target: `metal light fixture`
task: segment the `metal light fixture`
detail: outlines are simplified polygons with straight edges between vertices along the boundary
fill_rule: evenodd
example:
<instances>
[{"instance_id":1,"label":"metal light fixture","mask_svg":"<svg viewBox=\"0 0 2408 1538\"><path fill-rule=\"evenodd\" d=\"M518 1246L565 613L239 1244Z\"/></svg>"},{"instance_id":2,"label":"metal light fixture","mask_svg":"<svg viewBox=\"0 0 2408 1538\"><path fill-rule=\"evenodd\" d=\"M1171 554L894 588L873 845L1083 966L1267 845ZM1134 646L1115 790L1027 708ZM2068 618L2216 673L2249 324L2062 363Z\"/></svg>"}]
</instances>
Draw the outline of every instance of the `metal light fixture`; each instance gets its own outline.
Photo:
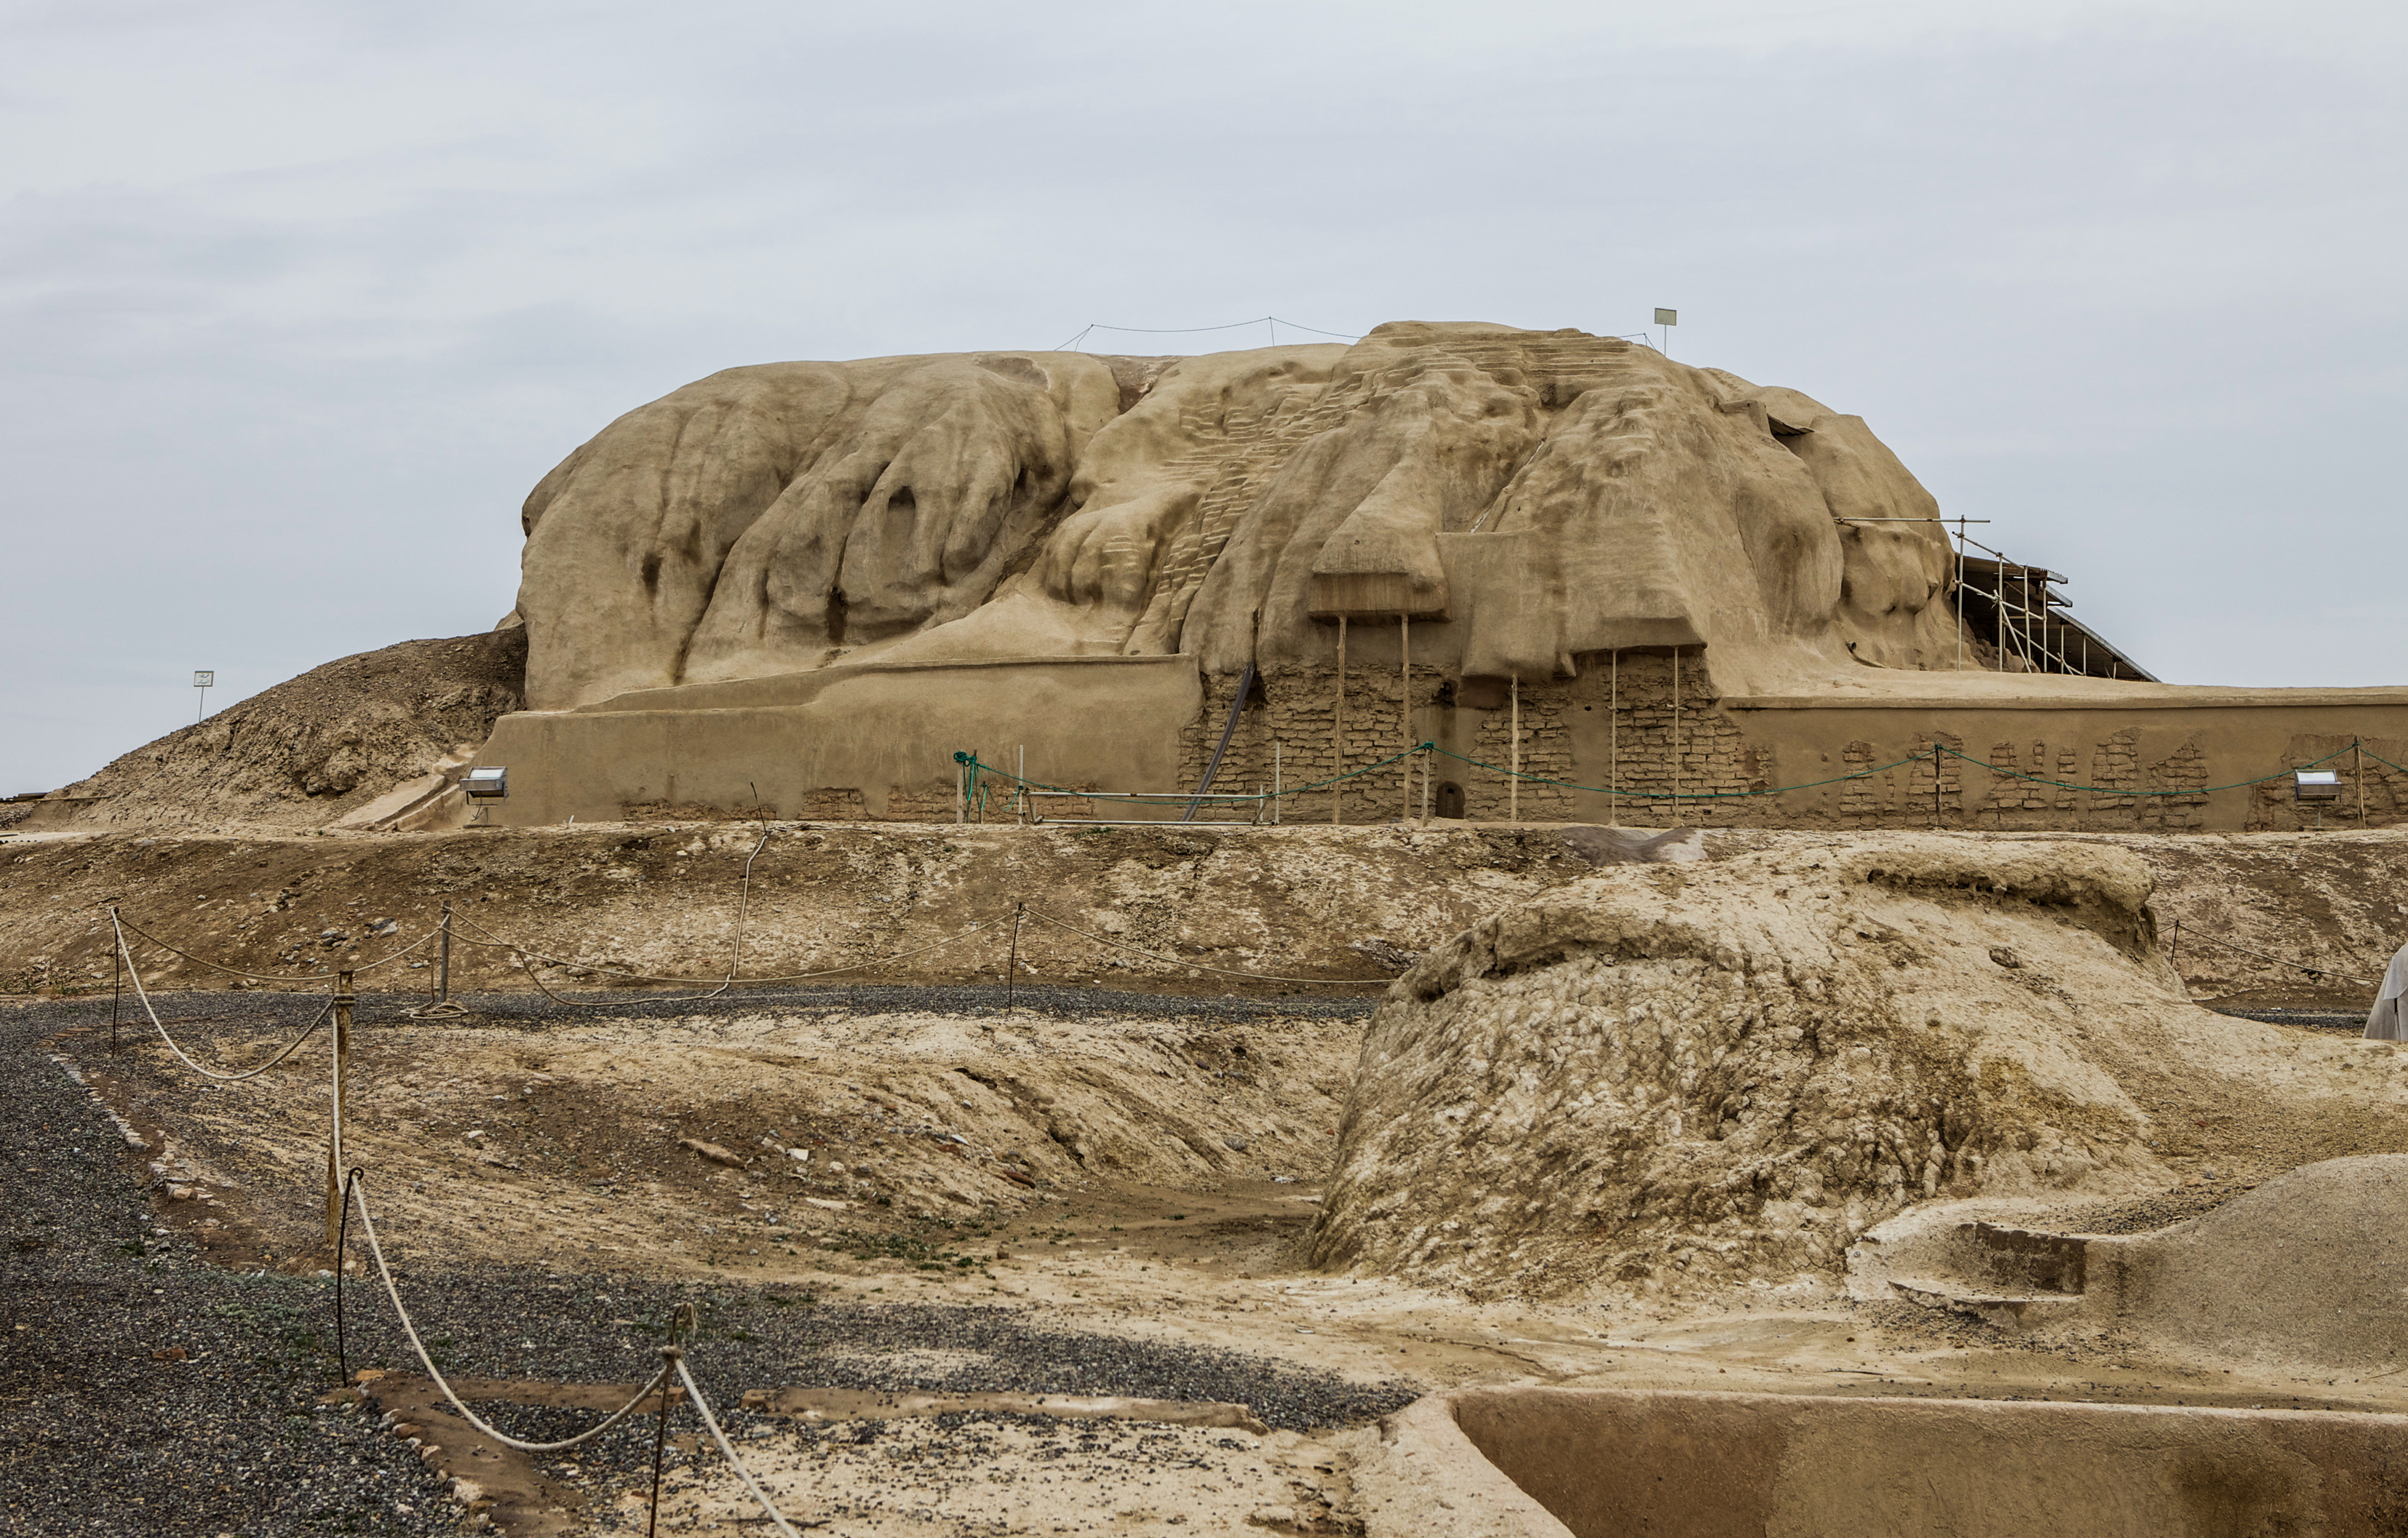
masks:
<instances>
[{"instance_id":1,"label":"metal light fixture","mask_svg":"<svg viewBox=\"0 0 2408 1538\"><path fill-rule=\"evenodd\" d=\"M485 801L506 799L508 793L507 768L503 766L471 768L462 781L464 792L471 799Z\"/></svg>"},{"instance_id":2,"label":"metal light fixture","mask_svg":"<svg viewBox=\"0 0 2408 1538\"><path fill-rule=\"evenodd\" d=\"M2294 776L2294 798L2297 803L2339 801L2342 796L2342 787L2337 770L2298 770Z\"/></svg>"}]
</instances>

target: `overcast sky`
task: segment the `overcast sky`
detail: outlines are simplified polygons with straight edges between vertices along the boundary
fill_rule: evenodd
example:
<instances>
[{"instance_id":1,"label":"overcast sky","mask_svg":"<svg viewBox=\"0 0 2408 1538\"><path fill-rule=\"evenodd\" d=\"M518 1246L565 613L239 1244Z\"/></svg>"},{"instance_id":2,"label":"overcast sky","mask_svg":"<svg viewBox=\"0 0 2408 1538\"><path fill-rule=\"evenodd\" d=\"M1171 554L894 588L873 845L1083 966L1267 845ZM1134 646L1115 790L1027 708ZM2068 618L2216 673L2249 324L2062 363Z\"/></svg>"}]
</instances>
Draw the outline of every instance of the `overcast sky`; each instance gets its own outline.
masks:
<instances>
[{"instance_id":1,"label":"overcast sky","mask_svg":"<svg viewBox=\"0 0 2408 1538\"><path fill-rule=\"evenodd\" d=\"M1058 345L1090 322L1184 328L1266 315L1349 334L1392 319L1471 320L1627 334L1677 306L1671 351L1864 415L1953 514L1990 519L1989 542L2072 576L2076 612L2170 681L2298 685L2408 682L2400 476L2408 143L2408 22L2400 5L2058 2L1319 3L911 5L0 0L0 792L53 788L194 717L193 669L215 668L214 709L341 654L488 627L513 604L521 498L545 470L616 415L718 367L776 360ZM1090 350L1181 351L1262 342L1260 327L1211 337L1091 336Z\"/></svg>"}]
</instances>

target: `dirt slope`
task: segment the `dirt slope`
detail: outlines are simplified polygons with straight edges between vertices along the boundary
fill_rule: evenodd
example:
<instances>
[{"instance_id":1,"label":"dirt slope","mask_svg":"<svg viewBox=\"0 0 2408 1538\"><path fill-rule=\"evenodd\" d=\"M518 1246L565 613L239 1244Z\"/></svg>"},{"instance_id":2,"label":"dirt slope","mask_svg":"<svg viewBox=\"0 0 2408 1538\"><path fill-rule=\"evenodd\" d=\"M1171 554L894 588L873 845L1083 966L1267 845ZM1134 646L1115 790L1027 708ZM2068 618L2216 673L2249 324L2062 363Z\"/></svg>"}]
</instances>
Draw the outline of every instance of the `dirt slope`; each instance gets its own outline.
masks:
<instances>
[{"instance_id":1,"label":"dirt slope","mask_svg":"<svg viewBox=\"0 0 2408 1538\"><path fill-rule=\"evenodd\" d=\"M58 794L96 800L33 806L16 824L22 830L79 828L182 832L250 826L295 829L323 826L407 779L428 773L446 753L484 742L498 716L522 706L525 661L524 631L517 629L457 637L414 640L326 663L129 753Z\"/></svg>"},{"instance_id":2,"label":"dirt slope","mask_svg":"<svg viewBox=\"0 0 2408 1538\"><path fill-rule=\"evenodd\" d=\"M1365 1041L1313 1252L1319 1263L1438 1283L1544 1293L1627 1285L1645 1293L1836 1275L1844 1247L1882 1218L1931 1197L2141 1196L2174 1183L2168 1156L2197 1156L2212 1139L2253 1166L2402 1146L2408 1061L2386 1054L2367 1073L2356 1045L2207 1012L2185 999L2145 907L2154 885L2145 863L2126 850L2033 841L1999 844L1899 833L1698 864L1604 873L1519 904L1437 948L1392 989Z\"/></svg>"},{"instance_id":3,"label":"dirt slope","mask_svg":"<svg viewBox=\"0 0 2408 1538\"><path fill-rule=\"evenodd\" d=\"M1589 870L1555 830L1284 827L1236 834L1150 830L714 823L266 838L100 836L0 845L0 976L19 989L106 987L111 975L106 904L177 947L254 972L291 975L380 956L425 933L448 901L463 915L452 959L457 986L528 988L509 952L471 943L494 935L576 964L546 973L550 987L603 986L609 967L713 980L725 975L742 910L747 979L877 962L860 977L1001 978L1017 904L1101 938L1089 939L1035 916L1022 919L1017 949L1024 981L1113 980L1280 994L1297 986L1222 977L1187 964L1383 984L1421 951L1502 905ZM145 977L175 987L225 987L228 979L145 948ZM423 986L426 972L407 962L360 979L374 990Z\"/></svg>"}]
</instances>

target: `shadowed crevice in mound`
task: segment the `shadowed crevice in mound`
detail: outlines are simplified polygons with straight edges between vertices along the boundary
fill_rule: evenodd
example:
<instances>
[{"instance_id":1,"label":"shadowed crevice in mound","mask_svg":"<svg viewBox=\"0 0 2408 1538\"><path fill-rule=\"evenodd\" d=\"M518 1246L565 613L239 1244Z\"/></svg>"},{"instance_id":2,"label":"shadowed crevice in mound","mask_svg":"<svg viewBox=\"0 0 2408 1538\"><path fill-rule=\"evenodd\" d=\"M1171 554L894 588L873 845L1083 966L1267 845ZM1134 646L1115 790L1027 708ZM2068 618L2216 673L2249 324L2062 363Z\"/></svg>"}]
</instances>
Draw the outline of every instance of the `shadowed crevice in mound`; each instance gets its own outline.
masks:
<instances>
[{"instance_id":1,"label":"shadowed crevice in mound","mask_svg":"<svg viewBox=\"0 0 2408 1538\"><path fill-rule=\"evenodd\" d=\"M466 636L409 641L331 662L121 757L62 793L98 799L64 806L40 806L20 826L25 831L71 828L180 831L239 823L294 828L323 826L415 776L430 774L446 755L482 745L499 717L523 706L526 659L525 631L514 627Z\"/></svg>"},{"instance_id":2,"label":"shadowed crevice in mound","mask_svg":"<svg viewBox=\"0 0 2408 1538\"><path fill-rule=\"evenodd\" d=\"M1890 1214L1934 1198L2121 1197L2165 1188L2196 1127L2279 1119L2332 1133L2310 1159L2354 1151L2370 1102L2400 1104L2401 1086L2346 1071L2344 1047L2192 1006L2156 946L2147 868L2127 852L2084 845L1984 846L1942 837L1907 837L1600 875L1518 904L1434 951L1393 988L1368 1034L1340 1135L1339 1163L1312 1244L1318 1264L1398 1271L1432 1282L1539 1293L1617 1285L1650 1293L1836 1272L1847 1245Z\"/></svg>"}]
</instances>

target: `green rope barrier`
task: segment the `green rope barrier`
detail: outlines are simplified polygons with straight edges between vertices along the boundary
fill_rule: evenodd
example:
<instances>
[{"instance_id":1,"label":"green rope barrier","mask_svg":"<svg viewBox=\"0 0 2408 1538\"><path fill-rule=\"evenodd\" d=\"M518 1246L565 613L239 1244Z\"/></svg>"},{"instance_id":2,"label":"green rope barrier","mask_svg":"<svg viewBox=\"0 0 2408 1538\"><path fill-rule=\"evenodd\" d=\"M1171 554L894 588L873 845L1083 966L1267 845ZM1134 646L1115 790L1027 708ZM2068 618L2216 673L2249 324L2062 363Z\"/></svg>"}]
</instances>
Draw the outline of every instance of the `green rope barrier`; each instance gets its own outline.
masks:
<instances>
[{"instance_id":1,"label":"green rope barrier","mask_svg":"<svg viewBox=\"0 0 2408 1538\"><path fill-rule=\"evenodd\" d=\"M2362 743L2354 745L2367 758L2404 774L2408 774L2408 765L2398 764L2363 748Z\"/></svg>"},{"instance_id":2,"label":"green rope barrier","mask_svg":"<svg viewBox=\"0 0 2408 1538\"><path fill-rule=\"evenodd\" d=\"M1267 801L1303 794L1386 768L1435 747L1434 743L1426 743L1358 769L1298 786L1257 793L1212 792L1211 799L1217 802ZM1072 795L1104 795L1108 792L1067 787L1025 778L1010 771L984 764L974 753L958 751L953 756L956 762L969 766L974 777L982 773L1014 781L1026 789ZM1184 805L1196 798L1192 793L1175 792L1154 797L1111 795L1110 799L1117 805Z\"/></svg>"},{"instance_id":3,"label":"green rope barrier","mask_svg":"<svg viewBox=\"0 0 2408 1538\"><path fill-rule=\"evenodd\" d=\"M1439 754L1514 778L1575 790L1624 798L1694 801L1715 799L1734 799L1775 794L1867 777L1926 760L1931 756L1928 749L1889 764L1804 784L1731 792L1691 791L1652 792L1627 789L1590 787L1520 772L1470 758L1430 744L1426 746Z\"/></svg>"},{"instance_id":4,"label":"green rope barrier","mask_svg":"<svg viewBox=\"0 0 2408 1538\"><path fill-rule=\"evenodd\" d=\"M2143 797L2199 795L2266 783L2329 762L2352 749L2345 747L2308 762L2247 780L2214 786L2164 790L2139 790L2096 786L2054 780L1999 766L1942 744L1887 764L1800 784L1735 791L1657 791L1590 786L1517 771L1458 753L1428 741L1362 768L1273 792L1216 794L1215 801L1266 801L1305 794L1392 766L1417 754L1434 753L1517 780L1583 792L1639 800L1696 801L1740 799L1774 795L1870 777L1933 758L1939 752L1998 775L2070 791ZM1011 780L1025 789L1069 794L1099 794L1032 780L984 763L973 753L955 752L955 762L970 766L974 787L982 774ZM1194 799L1186 794L1173 793L1156 797L1111 797L1116 804L1137 805L1181 805ZM2405 775L2408 768L2367 751L2365 755Z\"/></svg>"},{"instance_id":5,"label":"green rope barrier","mask_svg":"<svg viewBox=\"0 0 2408 1538\"><path fill-rule=\"evenodd\" d=\"M2343 748L2307 763L2287 768L2256 778L2224 785L2170 790L2132 790L2083 785L2051 780L1994 765L1942 745L1940 749L1965 762L1974 764L1995 774L2064 790L2100 794L2116 794L2133 796L2170 796L2204 794L2218 790L2244 788L2275 780L2327 762L2351 749Z\"/></svg>"}]
</instances>

